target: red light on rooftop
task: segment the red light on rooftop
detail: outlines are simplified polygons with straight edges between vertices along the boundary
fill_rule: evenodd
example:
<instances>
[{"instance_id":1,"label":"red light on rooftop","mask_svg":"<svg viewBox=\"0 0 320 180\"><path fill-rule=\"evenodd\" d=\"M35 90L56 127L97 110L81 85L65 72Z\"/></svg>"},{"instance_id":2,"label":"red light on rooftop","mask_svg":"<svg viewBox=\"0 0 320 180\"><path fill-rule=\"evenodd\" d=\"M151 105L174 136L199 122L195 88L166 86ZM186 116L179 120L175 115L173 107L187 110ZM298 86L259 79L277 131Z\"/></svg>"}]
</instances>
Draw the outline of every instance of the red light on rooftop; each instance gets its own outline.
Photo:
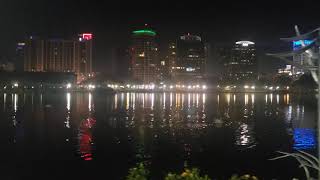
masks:
<instances>
[{"instance_id":1,"label":"red light on rooftop","mask_svg":"<svg viewBox=\"0 0 320 180\"><path fill-rule=\"evenodd\" d=\"M83 33L82 35L82 39L87 40L91 40L93 36L92 33Z\"/></svg>"}]
</instances>

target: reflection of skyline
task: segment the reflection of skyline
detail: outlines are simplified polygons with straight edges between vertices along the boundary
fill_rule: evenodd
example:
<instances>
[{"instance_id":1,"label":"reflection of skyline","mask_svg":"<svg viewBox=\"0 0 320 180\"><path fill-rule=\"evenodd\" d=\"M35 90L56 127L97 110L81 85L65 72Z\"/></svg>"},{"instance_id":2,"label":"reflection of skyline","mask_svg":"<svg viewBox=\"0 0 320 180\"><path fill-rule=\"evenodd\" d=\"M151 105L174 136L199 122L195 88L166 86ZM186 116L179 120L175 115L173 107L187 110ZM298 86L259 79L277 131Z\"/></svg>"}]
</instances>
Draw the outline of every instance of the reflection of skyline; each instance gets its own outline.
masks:
<instances>
[{"instance_id":1,"label":"reflection of skyline","mask_svg":"<svg viewBox=\"0 0 320 180\"><path fill-rule=\"evenodd\" d=\"M93 142L92 133L92 127L95 125L96 121L96 120L92 118L88 118L82 121L81 121L79 129L79 149L81 157L82 158L87 161L89 161L93 159L92 152L92 146Z\"/></svg>"},{"instance_id":2,"label":"reflection of skyline","mask_svg":"<svg viewBox=\"0 0 320 180\"><path fill-rule=\"evenodd\" d=\"M7 94L5 92L3 95L3 109L4 113L6 109L6 104Z\"/></svg>"},{"instance_id":3,"label":"reflection of skyline","mask_svg":"<svg viewBox=\"0 0 320 180\"><path fill-rule=\"evenodd\" d=\"M67 103L66 108L67 112L66 116L65 127L70 128L70 118L71 104L71 94L69 93L66 94L66 101L67 101L66 105Z\"/></svg>"},{"instance_id":4,"label":"reflection of skyline","mask_svg":"<svg viewBox=\"0 0 320 180\"><path fill-rule=\"evenodd\" d=\"M16 119L18 107L18 94L14 93L16 94L13 94L12 99L13 97L13 112L12 116L13 126L16 126L18 122L17 121L17 117Z\"/></svg>"},{"instance_id":5,"label":"reflection of skyline","mask_svg":"<svg viewBox=\"0 0 320 180\"><path fill-rule=\"evenodd\" d=\"M307 128L296 128L294 131L293 138L294 136L294 149L301 150L305 150L312 149L316 147L316 133L315 129Z\"/></svg>"},{"instance_id":6,"label":"reflection of skyline","mask_svg":"<svg viewBox=\"0 0 320 180\"><path fill-rule=\"evenodd\" d=\"M152 128L154 132L158 127L163 131L175 136L182 132L186 132L194 134L205 132L204 129L232 127L235 131L233 135L235 138L233 143L243 146L252 146L256 140L255 133L256 114L261 113L261 115L267 118L273 118L278 117L294 128L315 128L309 120L313 121L314 115L301 103L296 103L294 98L290 98L290 94L279 94L229 93L222 94L194 93L134 93L128 92L110 95L105 96L93 93L65 93L61 99L57 96L48 100L49 94L27 94L24 98L18 94L3 94L3 109L11 113L12 117L11 122L16 122L16 113L26 105L34 103L30 108L34 108L36 112L43 111L40 105L45 106L49 104L51 108L55 110L63 103L64 117L63 126L67 128L78 127L79 122L78 119L85 117L95 117L96 114L91 113L97 108L98 112L108 119L112 119L112 128L117 128L123 124L128 128L133 129L137 127L142 129L147 128ZM44 116L37 116L35 117L42 120ZM284 113L278 115L277 111L283 111ZM61 103L55 105L55 101ZM268 112L265 116L263 112ZM121 121L128 120L124 123Z\"/></svg>"},{"instance_id":7,"label":"reflection of skyline","mask_svg":"<svg viewBox=\"0 0 320 180\"><path fill-rule=\"evenodd\" d=\"M252 125L249 125L245 123L242 123L236 131L236 145L241 146L253 146L255 142L254 136L253 133L254 132L253 127Z\"/></svg>"}]
</instances>

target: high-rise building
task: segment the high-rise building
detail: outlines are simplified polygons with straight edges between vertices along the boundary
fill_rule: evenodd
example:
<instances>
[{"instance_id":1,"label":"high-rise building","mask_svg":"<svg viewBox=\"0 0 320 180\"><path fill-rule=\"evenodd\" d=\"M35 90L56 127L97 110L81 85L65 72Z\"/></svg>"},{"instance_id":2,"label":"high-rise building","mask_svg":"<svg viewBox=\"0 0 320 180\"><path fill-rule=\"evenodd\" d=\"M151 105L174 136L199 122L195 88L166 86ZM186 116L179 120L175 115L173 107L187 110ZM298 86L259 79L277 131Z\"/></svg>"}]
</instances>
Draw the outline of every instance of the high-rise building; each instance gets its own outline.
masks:
<instances>
[{"instance_id":1,"label":"high-rise building","mask_svg":"<svg viewBox=\"0 0 320 180\"><path fill-rule=\"evenodd\" d=\"M160 69L161 81L163 81L170 80L172 75L173 69L175 66L177 57L176 54L176 43L174 42L170 42L167 47L165 57L160 60Z\"/></svg>"},{"instance_id":2,"label":"high-rise building","mask_svg":"<svg viewBox=\"0 0 320 180\"><path fill-rule=\"evenodd\" d=\"M171 74L173 71L174 68L175 70L177 59L177 49L176 42L173 42L169 43L168 51L167 55L168 63L170 71Z\"/></svg>"},{"instance_id":3,"label":"high-rise building","mask_svg":"<svg viewBox=\"0 0 320 180\"><path fill-rule=\"evenodd\" d=\"M202 40L199 36L187 34L180 37L177 41L175 45L173 43L169 48L169 56L171 56L170 60L171 60L170 64L172 76L173 80L180 82L198 81L203 79L206 73L205 69L206 61L206 57L205 46Z\"/></svg>"},{"instance_id":4,"label":"high-rise building","mask_svg":"<svg viewBox=\"0 0 320 180\"><path fill-rule=\"evenodd\" d=\"M31 72L74 72L77 76L78 82L85 79L91 75L92 71L92 34L88 33L84 33L79 35L78 39L64 40L66 39L43 39L32 37L32 36L25 41L24 52L24 71Z\"/></svg>"},{"instance_id":5,"label":"high-rise building","mask_svg":"<svg viewBox=\"0 0 320 180\"><path fill-rule=\"evenodd\" d=\"M131 71L133 78L147 84L156 82L159 78L158 69L159 60L158 59L158 48L156 42L155 43L156 32L150 29L146 28L147 29L136 30L132 32L132 41L130 53L131 55Z\"/></svg>"},{"instance_id":6,"label":"high-rise building","mask_svg":"<svg viewBox=\"0 0 320 180\"><path fill-rule=\"evenodd\" d=\"M23 42L19 42L18 44L17 42L16 48L16 52L15 57L13 61L15 67L15 71L18 72L23 72L24 68L24 57L25 43Z\"/></svg>"},{"instance_id":7,"label":"high-rise building","mask_svg":"<svg viewBox=\"0 0 320 180\"><path fill-rule=\"evenodd\" d=\"M93 44L92 43L93 37L92 33L82 33L84 34L79 34L79 36L78 40L75 41L75 69L74 71L77 75L78 81L80 81L84 80L89 77L92 76L92 56L93 56L92 52L92 48Z\"/></svg>"},{"instance_id":8,"label":"high-rise building","mask_svg":"<svg viewBox=\"0 0 320 180\"><path fill-rule=\"evenodd\" d=\"M307 63L309 57L307 53L305 52L300 54L295 54L293 57L293 63L296 64L304 66L308 65L308 61ZM292 43L292 47L294 51L302 48L302 44L301 41L293 41ZM294 67L293 75L300 75L304 74L304 70L298 67ZM312 43L312 41L310 40L305 40L303 41L306 46Z\"/></svg>"},{"instance_id":9,"label":"high-rise building","mask_svg":"<svg viewBox=\"0 0 320 180\"><path fill-rule=\"evenodd\" d=\"M130 55L129 48L127 47L119 47L117 48L113 48L112 51L112 57L111 68L110 73L114 76L116 76L122 78L128 78L129 76L128 70L130 69Z\"/></svg>"},{"instance_id":10,"label":"high-rise building","mask_svg":"<svg viewBox=\"0 0 320 180\"><path fill-rule=\"evenodd\" d=\"M250 41L237 41L231 51L231 57L224 63L225 69L224 78L224 82L233 84L250 83L254 82L257 78L257 63L256 52L255 43Z\"/></svg>"},{"instance_id":11,"label":"high-rise building","mask_svg":"<svg viewBox=\"0 0 320 180\"><path fill-rule=\"evenodd\" d=\"M32 36L29 37L29 38L25 40L24 57L24 71L31 72L43 72L44 70L44 40L36 38Z\"/></svg>"}]
</instances>

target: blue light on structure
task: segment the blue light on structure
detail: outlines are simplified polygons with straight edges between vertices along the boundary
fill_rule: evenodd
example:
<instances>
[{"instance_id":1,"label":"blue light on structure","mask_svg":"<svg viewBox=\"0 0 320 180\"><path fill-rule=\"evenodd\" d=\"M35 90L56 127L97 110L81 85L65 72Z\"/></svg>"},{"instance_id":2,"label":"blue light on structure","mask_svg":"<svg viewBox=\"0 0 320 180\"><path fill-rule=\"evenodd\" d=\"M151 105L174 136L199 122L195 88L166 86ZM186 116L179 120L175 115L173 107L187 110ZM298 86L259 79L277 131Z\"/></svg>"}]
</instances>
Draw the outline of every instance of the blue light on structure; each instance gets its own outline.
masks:
<instances>
[{"instance_id":1,"label":"blue light on structure","mask_svg":"<svg viewBox=\"0 0 320 180\"><path fill-rule=\"evenodd\" d=\"M297 150L301 150L314 149L316 145L315 135L315 131L314 129L306 128L296 128L294 131L294 143L293 148Z\"/></svg>"},{"instance_id":2,"label":"blue light on structure","mask_svg":"<svg viewBox=\"0 0 320 180\"><path fill-rule=\"evenodd\" d=\"M293 48L295 49L303 47L302 46L302 44L300 40L298 41L293 41ZM304 40L304 44L307 45L311 44L313 41L311 40Z\"/></svg>"}]
</instances>

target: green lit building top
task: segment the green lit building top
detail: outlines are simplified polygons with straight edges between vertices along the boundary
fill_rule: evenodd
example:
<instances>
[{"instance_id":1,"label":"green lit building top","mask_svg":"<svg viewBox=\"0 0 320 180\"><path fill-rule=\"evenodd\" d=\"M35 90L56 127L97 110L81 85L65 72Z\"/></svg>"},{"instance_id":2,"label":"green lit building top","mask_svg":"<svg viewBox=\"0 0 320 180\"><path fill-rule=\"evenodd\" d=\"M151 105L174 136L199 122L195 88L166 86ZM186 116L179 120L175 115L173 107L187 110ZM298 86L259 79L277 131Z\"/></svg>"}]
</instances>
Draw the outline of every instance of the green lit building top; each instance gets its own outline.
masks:
<instances>
[{"instance_id":1,"label":"green lit building top","mask_svg":"<svg viewBox=\"0 0 320 180\"><path fill-rule=\"evenodd\" d=\"M131 59L132 65L131 71L132 73L133 79L140 81L145 84L154 83L157 81L158 77L157 70L158 72L158 47L155 40L156 34L156 32L148 28L141 28L143 29L139 29L132 32L132 38L130 51L132 60Z\"/></svg>"},{"instance_id":2,"label":"green lit building top","mask_svg":"<svg viewBox=\"0 0 320 180\"><path fill-rule=\"evenodd\" d=\"M156 32L152 30L147 29L144 29L140 30L136 30L132 32L134 35L144 35L155 36L156 34Z\"/></svg>"}]
</instances>

